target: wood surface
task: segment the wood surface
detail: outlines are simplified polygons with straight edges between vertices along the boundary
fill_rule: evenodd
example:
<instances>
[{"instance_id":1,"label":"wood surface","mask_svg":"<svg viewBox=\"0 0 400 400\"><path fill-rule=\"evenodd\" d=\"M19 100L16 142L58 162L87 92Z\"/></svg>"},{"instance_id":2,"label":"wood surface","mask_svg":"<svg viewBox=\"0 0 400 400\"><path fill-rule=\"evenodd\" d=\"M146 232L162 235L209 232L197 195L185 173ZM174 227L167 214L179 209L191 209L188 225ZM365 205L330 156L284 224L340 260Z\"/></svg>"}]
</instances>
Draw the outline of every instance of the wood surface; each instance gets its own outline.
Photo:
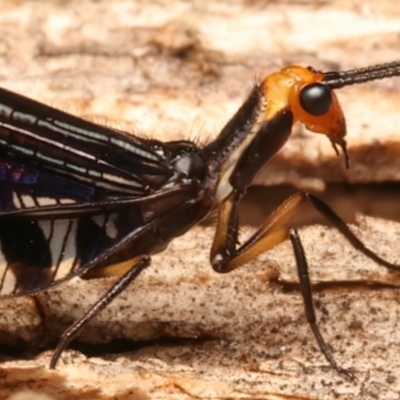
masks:
<instances>
[{"instance_id":1,"label":"wood surface","mask_svg":"<svg viewBox=\"0 0 400 400\"><path fill-rule=\"evenodd\" d=\"M2 356L0 367L0 399L34 398L33 392L54 399L368 399L398 399L400 388L399 274L386 271L352 249L335 230L317 226L300 230L309 261L320 328L339 365L354 370L355 380L349 380L328 368L305 320L292 251L287 242L242 269L227 275L217 275L209 266L208 255L213 233L212 227L198 227L172 243L169 250L153 258L153 264L140 278L82 332L80 343L101 344L119 338L142 343L139 349L97 354L93 358L72 350L65 352L55 372L47 369L51 351L37 356ZM2 1L0 17L0 85L61 108L134 133L163 140L190 138L203 142L215 136L248 94L254 81L288 64L310 65L321 70L348 69L399 59L400 5L393 1L196 1L37 1ZM400 82L397 78L344 89L338 93L348 120L348 138L352 167L346 172L342 158L337 158L326 138L311 134L298 127L287 145L257 177L257 184L291 183L301 188L323 189L327 182L367 183L399 180L400 118ZM35 348L54 341L71 321L77 319L112 283L111 279L84 281L78 278L38 296L0 301L0 342L11 349L28 342ZM359 217L354 229L369 246L388 259L400 263L400 224Z\"/></svg>"}]
</instances>

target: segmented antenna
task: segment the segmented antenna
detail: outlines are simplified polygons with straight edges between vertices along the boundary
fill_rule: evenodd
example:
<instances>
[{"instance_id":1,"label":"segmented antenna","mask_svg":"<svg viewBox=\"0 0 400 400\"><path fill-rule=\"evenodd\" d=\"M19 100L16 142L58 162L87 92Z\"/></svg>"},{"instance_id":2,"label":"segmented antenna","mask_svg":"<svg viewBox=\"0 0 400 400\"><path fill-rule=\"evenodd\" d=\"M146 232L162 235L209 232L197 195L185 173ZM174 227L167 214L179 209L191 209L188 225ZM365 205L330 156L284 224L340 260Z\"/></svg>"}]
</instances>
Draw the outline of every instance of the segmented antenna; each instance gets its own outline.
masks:
<instances>
[{"instance_id":1,"label":"segmented antenna","mask_svg":"<svg viewBox=\"0 0 400 400\"><path fill-rule=\"evenodd\" d=\"M369 67L340 72L336 72L334 71L323 73L324 77L323 81L328 87L333 89L342 88L342 87L366 82L396 76L400 76L400 61L395 61L390 63L381 64Z\"/></svg>"}]
</instances>

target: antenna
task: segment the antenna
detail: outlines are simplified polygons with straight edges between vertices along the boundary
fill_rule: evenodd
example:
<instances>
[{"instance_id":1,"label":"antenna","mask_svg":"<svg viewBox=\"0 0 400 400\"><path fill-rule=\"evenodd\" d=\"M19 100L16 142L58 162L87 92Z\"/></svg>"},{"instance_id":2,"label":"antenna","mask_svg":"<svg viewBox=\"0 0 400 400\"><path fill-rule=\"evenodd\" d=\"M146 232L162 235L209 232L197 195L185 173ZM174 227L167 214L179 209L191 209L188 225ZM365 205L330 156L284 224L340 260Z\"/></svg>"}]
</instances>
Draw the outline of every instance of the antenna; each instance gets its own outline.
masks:
<instances>
[{"instance_id":1,"label":"antenna","mask_svg":"<svg viewBox=\"0 0 400 400\"><path fill-rule=\"evenodd\" d=\"M363 83L375 80L387 78L389 77L400 76L400 61L393 61L395 62L381 64L369 67L340 72L332 71L326 73L322 72L324 78L322 82L332 89L336 89L355 84Z\"/></svg>"}]
</instances>

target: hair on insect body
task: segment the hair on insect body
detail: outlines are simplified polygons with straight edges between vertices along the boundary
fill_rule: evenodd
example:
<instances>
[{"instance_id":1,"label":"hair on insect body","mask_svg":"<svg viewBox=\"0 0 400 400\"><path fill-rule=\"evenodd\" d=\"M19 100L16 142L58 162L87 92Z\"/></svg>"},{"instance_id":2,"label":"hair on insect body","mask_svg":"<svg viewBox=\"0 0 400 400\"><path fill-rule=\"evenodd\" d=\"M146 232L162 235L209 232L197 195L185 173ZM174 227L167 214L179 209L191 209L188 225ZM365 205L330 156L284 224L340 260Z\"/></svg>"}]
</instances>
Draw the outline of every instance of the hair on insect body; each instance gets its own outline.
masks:
<instances>
[{"instance_id":1,"label":"hair on insect body","mask_svg":"<svg viewBox=\"0 0 400 400\"><path fill-rule=\"evenodd\" d=\"M400 267L386 261L365 246L326 204L311 194L300 192L289 197L269 216L243 244L237 245L239 227L238 208L245 193L257 173L289 139L294 122L301 121L310 131L327 136L337 154L343 153L346 167L351 166L345 140L346 122L334 90L347 86L400 75L400 61L342 72L322 72L298 66L289 66L268 76L254 87L240 108L213 141L202 147L190 141L163 142L140 138L89 122L4 89L0 89L0 240L2 261L0 265L0 296L13 297L42 291L77 276L89 278L111 275L120 276L111 288L77 321L64 332L51 360L50 369L55 367L63 351L82 328L128 286L150 264L151 256L163 251L174 238L183 234L213 211L218 215L210 256L211 266L218 273L229 273L288 239L293 247L307 321L324 356L335 370L349 376L353 374L338 365L321 334L316 321L306 257L298 232L287 224L306 204L310 204L344 235L353 247L377 263L391 270L399 271Z\"/></svg>"}]
</instances>

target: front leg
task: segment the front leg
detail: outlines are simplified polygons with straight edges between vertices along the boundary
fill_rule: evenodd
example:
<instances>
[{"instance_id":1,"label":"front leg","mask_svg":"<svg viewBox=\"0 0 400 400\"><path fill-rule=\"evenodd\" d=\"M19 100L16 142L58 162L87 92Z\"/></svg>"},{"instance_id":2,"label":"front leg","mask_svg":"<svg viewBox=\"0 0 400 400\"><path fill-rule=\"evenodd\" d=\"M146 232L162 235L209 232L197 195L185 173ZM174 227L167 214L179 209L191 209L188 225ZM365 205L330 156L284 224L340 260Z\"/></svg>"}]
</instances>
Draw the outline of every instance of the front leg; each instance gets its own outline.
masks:
<instances>
[{"instance_id":1,"label":"front leg","mask_svg":"<svg viewBox=\"0 0 400 400\"><path fill-rule=\"evenodd\" d=\"M215 237L212 245L210 258L213 269L217 272L224 273L232 271L268 251L289 238L290 227L287 225L293 216L297 214L305 205L309 204L329 221L348 241L353 247L372 260L390 270L400 271L400 265L393 264L385 260L364 245L362 241L356 237L345 222L325 203L311 194L303 192L296 193L284 201L260 226L246 242L237 248L238 238L238 210L242 195L235 192L226 198L219 208Z\"/></svg>"},{"instance_id":2,"label":"front leg","mask_svg":"<svg viewBox=\"0 0 400 400\"><path fill-rule=\"evenodd\" d=\"M297 193L289 198L276 209L244 244L237 248L239 227L238 216L239 214L238 209L242 195L234 191L221 205L218 212L217 226L210 257L212 266L215 271L221 273L226 273L232 271L271 249L289 238L289 228L284 226L308 201L307 193Z\"/></svg>"},{"instance_id":3,"label":"front leg","mask_svg":"<svg viewBox=\"0 0 400 400\"><path fill-rule=\"evenodd\" d=\"M322 352L329 363L335 370L352 378L352 373L338 366L321 334L316 321L315 310L312 298L312 291L307 262L303 247L296 230L286 225L290 220L305 204L309 203L340 231L353 246L371 259L389 269L399 271L400 267L384 260L369 249L356 237L342 219L338 216L324 203L314 196L307 193L298 193L292 196L282 203L265 221L245 243L237 248L238 238L238 211L241 195L233 192L220 207L218 217L216 232L211 251L211 262L215 272L226 273L232 271L286 240L290 239L293 247L300 284L300 288L304 304L306 317L318 344Z\"/></svg>"}]
</instances>

